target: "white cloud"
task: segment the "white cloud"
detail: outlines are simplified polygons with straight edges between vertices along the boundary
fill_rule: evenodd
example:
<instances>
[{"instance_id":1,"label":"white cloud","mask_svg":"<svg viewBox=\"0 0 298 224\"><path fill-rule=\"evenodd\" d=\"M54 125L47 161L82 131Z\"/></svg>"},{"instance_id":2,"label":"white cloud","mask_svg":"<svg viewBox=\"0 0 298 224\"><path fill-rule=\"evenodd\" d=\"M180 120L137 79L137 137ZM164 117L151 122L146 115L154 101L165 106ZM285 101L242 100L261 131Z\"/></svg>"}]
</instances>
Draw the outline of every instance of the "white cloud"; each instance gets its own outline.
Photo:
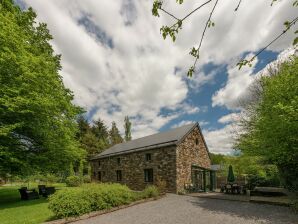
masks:
<instances>
[{"instance_id":1,"label":"white cloud","mask_svg":"<svg viewBox=\"0 0 298 224\"><path fill-rule=\"evenodd\" d=\"M220 129L212 130L203 130L204 137L208 146L210 152L215 153L226 154L230 153L233 149L233 142L234 144L233 138L235 135L235 129L234 125L230 124Z\"/></svg>"},{"instance_id":2,"label":"white cloud","mask_svg":"<svg viewBox=\"0 0 298 224\"><path fill-rule=\"evenodd\" d=\"M212 97L212 106L225 106L229 109L237 109L239 104L238 100L246 94L248 88L253 81L254 80L254 76L253 71L258 60L257 61L257 57L253 62L252 66L250 67L248 66L244 67L240 70L239 71L238 67L232 66L233 67L228 67L228 79L226 85L215 93ZM247 56L247 58L251 58L251 54Z\"/></svg>"},{"instance_id":3,"label":"white cloud","mask_svg":"<svg viewBox=\"0 0 298 224\"><path fill-rule=\"evenodd\" d=\"M228 114L224 116L223 116L217 121L220 123L225 124L233 122L239 121L240 117L239 113L231 113L229 114Z\"/></svg>"},{"instance_id":4,"label":"white cloud","mask_svg":"<svg viewBox=\"0 0 298 224\"><path fill-rule=\"evenodd\" d=\"M54 39L52 43L56 52L62 54L62 64L63 68L61 72L65 85L75 93L75 103L82 106L88 111L95 110L93 119L100 117L108 123L115 121L122 130L124 115L132 116L134 138L155 132L164 125L186 113L198 113L201 109L196 105L192 105L183 112L180 105L185 105L189 90L199 89L206 83L212 82L215 76L213 72L206 74L200 71L191 81L189 87L185 78L185 73L194 60L187 52L194 44L198 43L206 17L211 9L212 5L207 6L200 12L189 18L183 25L183 29L174 44L169 40L164 41L159 32L161 25L174 22L164 14L159 19L152 17L151 12L152 1L141 1L133 0L129 1L89 0L83 1L57 0L45 1L23 0L37 11L39 21L46 22ZM200 66L210 62L217 64L229 64L244 52L255 51L263 46L276 35L277 31L282 30L284 21L294 16L296 12L288 1L283 1L270 8L270 2L264 1L243 1L241 8L238 12L234 13L235 1L220 1L213 18L216 26L208 30L202 46L201 57L199 62ZM182 15L200 3L188 1L178 7L175 2L167 2L166 7ZM219 91L214 98L214 105L229 105L232 109L234 105L228 94ZM231 76L235 76L236 82L245 85L251 81L249 70L243 77L230 67ZM291 43L293 35L289 34L270 49L275 50L281 50ZM170 109L174 112L167 115L161 113L162 109ZM84 27L83 23L78 22L88 18L89 27ZM175 66L181 69L180 74L175 74ZM225 90L232 93L236 88L232 87ZM241 95L241 89L237 91L237 95Z\"/></svg>"},{"instance_id":5,"label":"white cloud","mask_svg":"<svg viewBox=\"0 0 298 224\"><path fill-rule=\"evenodd\" d=\"M188 124L195 123L194 121L187 120L183 120L178 123L171 126L171 128L175 128L183 126Z\"/></svg>"}]
</instances>

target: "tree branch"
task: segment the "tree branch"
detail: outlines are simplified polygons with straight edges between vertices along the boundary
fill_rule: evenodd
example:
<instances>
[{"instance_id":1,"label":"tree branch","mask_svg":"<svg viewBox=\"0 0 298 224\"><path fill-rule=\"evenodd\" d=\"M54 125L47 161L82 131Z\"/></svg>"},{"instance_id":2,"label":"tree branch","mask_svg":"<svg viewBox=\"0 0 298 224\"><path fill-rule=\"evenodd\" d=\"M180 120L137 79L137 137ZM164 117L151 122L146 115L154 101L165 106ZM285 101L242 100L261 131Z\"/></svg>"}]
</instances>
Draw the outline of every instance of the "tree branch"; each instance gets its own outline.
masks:
<instances>
[{"instance_id":1,"label":"tree branch","mask_svg":"<svg viewBox=\"0 0 298 224\"><path fill-rule=\"evenodd\" d=\"M199 47L197 49L198 54L197 56L194 64L193 67L195 67L197 62L199 58L199 53L202 43L206 30L208 26L208 24L211 20L212 15L217 5L218 1L219 0L216 0L216 1L211 11L208 19L205 25L201 38L199 45Z\"/></svg>"},{"instance_id":2,"label":"tree branch","mask_svg":"<svg viewBox=\"0 0 298 224\"><path fill-rule=\"evenodd\" d=\"M236 12L239 8L242 1L243 0L239 0L237 7L236 6L235 10Z\"/></svg>"},{"instance_id":3,"label":"tree branch","mask_svg":"<svg viewBox=\"0 0 298 224\"><path fill-rule=\"evenodd\" d=\"M172 14L165 10L166 9L160 8L160 10L172 17L178 21L179 19Z\"/></svg>"},{"instance_id":4,"label":"tree branch","mask_svg":"<svg viewBox=\"0 0 298 224\"><path fill-rule=\"evenodd\" d=\"M243 59L237 63L237 66L239 66L239 69L244 65L250 64L254 59L264 51L275 42L280 38L298 21L298 17L295 18L290 22L286 25L286 29L282 31L282 33L280 34L264 47L260 50L252 57L248 60Z\"/></svg>"}]
</instances>

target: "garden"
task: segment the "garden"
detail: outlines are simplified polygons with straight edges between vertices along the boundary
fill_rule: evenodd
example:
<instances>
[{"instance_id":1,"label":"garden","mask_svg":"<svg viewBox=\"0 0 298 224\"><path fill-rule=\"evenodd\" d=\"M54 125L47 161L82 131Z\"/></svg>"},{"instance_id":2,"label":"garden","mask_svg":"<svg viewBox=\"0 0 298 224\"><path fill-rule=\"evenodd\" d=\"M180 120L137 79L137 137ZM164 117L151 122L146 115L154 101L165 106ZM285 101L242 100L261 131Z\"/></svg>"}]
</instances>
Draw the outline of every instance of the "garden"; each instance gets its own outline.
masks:
<instances>
[{"instance_id":1,"label":"garden","mask_svg":"<svg viewBox=\"0 0 298 224\"><path fill-rule=\"evenodd\" d=\"M57 219L62 218L76 217L90 212L109 209L123 205L129 204L135 201L158 196L160 191L154 186L150 186L139 192L133 191L124 185L118 184L85 183L77 187L72 187L68 186L64 183L50 183L50 185L56 188L56 192L48 197L44 197L40 196L38 199L26 200L21 200L18 189L24 185L24 183L11 183L0 187L0 219L2 224L24 223L29 224L40 223ZM37 189L37 183L26 183L25 185L29 185L30 189Z\"/></svg>"}]
</instances>

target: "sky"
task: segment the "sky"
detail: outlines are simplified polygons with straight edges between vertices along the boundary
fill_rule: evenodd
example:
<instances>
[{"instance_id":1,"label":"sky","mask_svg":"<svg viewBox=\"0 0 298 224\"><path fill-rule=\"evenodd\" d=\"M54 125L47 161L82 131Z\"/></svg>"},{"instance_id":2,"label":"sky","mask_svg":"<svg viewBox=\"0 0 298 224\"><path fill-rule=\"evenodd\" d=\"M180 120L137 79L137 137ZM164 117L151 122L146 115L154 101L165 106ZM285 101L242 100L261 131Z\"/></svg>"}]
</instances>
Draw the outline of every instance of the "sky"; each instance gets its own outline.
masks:
<instances>
[{"instance_id":1,"label":"sky","mask_svg":"<svg viewBox=\"0 0 298 224\"><path fill-rule=\"evenodd\" d=\"M239 1L234 0L220 0L212 17L215 26L207 29L200 52L200 56L195 73L191 79L185 75L195 59L188 54L192 46L198 46L206 20L216 0L205 6L185 20L174 44L168 37L165 41L160 34L161 25L172 25L174 20L166 14L160 13L160 17L153 17L151 13L152 0L50 0L46 1L30 0L19 0L15 1L24 9L30 6L37 12L37 21L46 23L53 37L51 43L56 53L62 55L62 68L60 72L66 87L74 92L74 103L84 108L86 112L85 116L91 122L100 118L110 127L113 120L123 134L124 117L128 115L132 123L132 139L166 130L193 122L199 122L210 152L227 154L233 151L233 121L240 111L239 100L248 93L249 86L267 64L277 59L284 51L290 47L294 37L293 31L290 31L256 58L251 67L245 67L240 70L235 66L241 58L251 56L277 36L284 28L283 23L297 16L297 8L292 7L293 0L280 0L271 6L271 0L242 1L238 11L234 11ZM189 0L180 5L173 0L165 0L162 6L180 18L205 1L199 0Z\"/></svg>"}]
</instances>

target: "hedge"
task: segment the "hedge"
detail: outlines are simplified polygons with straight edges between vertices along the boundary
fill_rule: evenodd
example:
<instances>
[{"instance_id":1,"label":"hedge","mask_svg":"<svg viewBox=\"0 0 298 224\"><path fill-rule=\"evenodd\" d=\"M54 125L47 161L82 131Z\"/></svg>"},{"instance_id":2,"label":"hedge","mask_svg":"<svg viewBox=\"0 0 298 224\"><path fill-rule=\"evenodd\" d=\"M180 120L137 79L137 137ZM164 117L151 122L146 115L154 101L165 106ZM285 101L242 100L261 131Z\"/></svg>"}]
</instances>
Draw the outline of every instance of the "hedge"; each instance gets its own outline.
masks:
<instances>
[{"instance_id":1,"label":"hedge","mask_svg":"<svg viewBox=\"0 0 298 224\"><path fill-rule=\"evenodd\" d=\"M61 190L57 191L54 195L50 196L49 201L49 209L53 211L57 218L65 218L75 216L79 216L86 213L99 210L107 209L130 203L136 200L144 198L155 197L159 195L157 188L154 186L147 187L144 191L140 192L135 192L129 189L127 186L118 184L86 184L81 187L72 188L68 188Z\"/></svg>"}]
</instances>

